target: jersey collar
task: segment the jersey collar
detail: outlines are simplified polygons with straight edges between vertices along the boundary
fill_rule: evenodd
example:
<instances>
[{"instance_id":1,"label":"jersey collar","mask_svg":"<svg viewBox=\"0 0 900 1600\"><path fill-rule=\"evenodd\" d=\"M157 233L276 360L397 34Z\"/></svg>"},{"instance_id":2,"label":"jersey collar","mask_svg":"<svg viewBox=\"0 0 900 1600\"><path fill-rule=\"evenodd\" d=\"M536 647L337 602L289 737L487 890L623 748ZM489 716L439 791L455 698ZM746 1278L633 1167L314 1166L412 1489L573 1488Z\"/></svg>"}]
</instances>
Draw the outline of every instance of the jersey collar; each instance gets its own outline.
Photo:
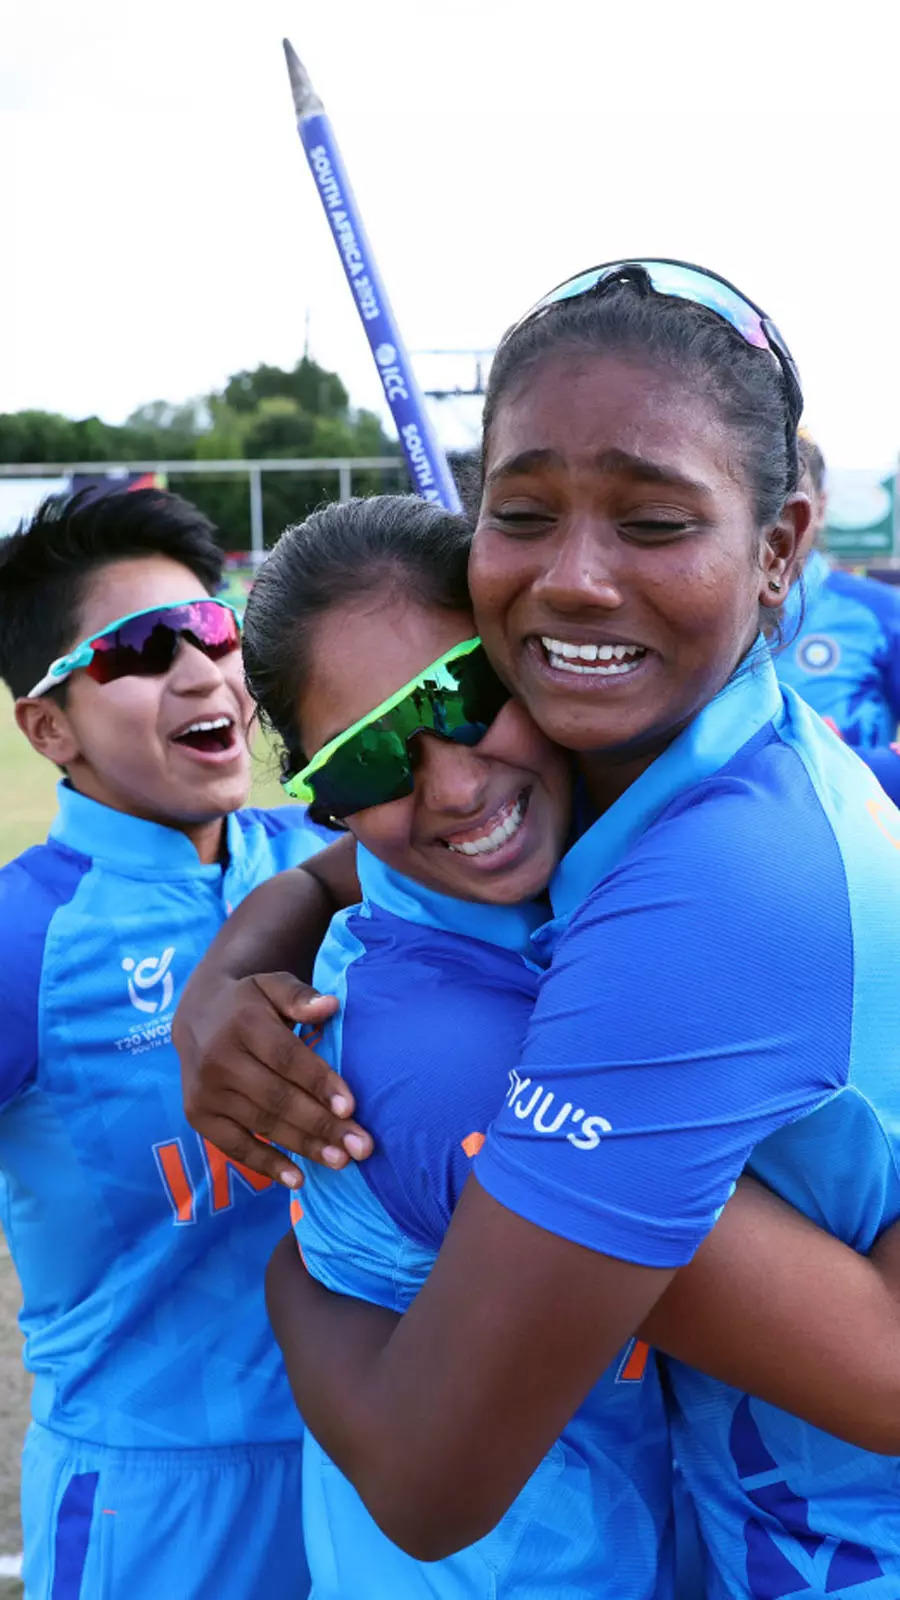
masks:
<instances>
[{"instance_id":1,"label":"jersey collar","mask_svg":"<svg viewBox=\"0 0 900 1600\"><path fill-rule=\"evenodd\" d=\"M192 876L219 877L222 871L220 864L202 864L190 839L178 830L115 810L80 793L64 780L57 787L59 809L50 829L50 837L87 856L108 862L130 877ZM230 864L234 864L244 853L243 836L236 817L233 813L227 820L227 838Z\"/></svg>"},{"instance_id":2,"label":"jersey collar","mask_svg":"<svg viewBox=\"0 0 900 1600\"><path fill-rule=\"evenodd\" d=\"M613 870L644 831L681 792L719 771L765 724L782 719L783 701L767 644L761 636L727 684L625 793L587 830L562 859L550 886L554 918L569 917L595 884Z\"/></svg>"},{"instance_id":3,"label":"jersey collar","mask_svg":"<svg viewBox=\"0 0 900 1600\"><path fill-rule=\"evenodd\" d=\"M459 900L431 890L391 869L358 844L357 851L357 867L364 900L406 921L475 939L524 955L529 954L531 936L546 918L546 907L535 901L512 906L500 906Z\"/></svg>"}]
</instances>

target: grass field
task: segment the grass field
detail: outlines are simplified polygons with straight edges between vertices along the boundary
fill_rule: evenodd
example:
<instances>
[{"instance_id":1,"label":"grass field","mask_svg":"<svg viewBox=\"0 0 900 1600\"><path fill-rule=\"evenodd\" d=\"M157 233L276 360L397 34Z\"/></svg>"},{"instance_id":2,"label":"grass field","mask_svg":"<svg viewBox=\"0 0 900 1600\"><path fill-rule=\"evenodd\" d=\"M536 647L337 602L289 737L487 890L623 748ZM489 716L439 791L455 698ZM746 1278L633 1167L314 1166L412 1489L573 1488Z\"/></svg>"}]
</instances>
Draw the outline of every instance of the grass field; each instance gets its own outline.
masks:
<instances>
[{"instance_id":1,"label":"grass field","mask_svg":"<svg viewBox=\"0 0 900 1600\"><path fill-rule=\"evenodd\" d=\"M18 1510L19 1455L27 1418L28 1384L21 1362L21 1342L16 1321L19 1304L18 1284L0 1233L0 1558L21 1552L21 1534ZM0 686L0 773L3 779L0 800L0 865L45 837L55 809L56 772L50 764L35 754L14 725L10 698ZM254 759L253 802L259 804L283 804L271 751L262 745ZM22 1593L20 1584L4 1576L0 1559L0 1600L11 1600Z\"/></svg>"}]
</instances>

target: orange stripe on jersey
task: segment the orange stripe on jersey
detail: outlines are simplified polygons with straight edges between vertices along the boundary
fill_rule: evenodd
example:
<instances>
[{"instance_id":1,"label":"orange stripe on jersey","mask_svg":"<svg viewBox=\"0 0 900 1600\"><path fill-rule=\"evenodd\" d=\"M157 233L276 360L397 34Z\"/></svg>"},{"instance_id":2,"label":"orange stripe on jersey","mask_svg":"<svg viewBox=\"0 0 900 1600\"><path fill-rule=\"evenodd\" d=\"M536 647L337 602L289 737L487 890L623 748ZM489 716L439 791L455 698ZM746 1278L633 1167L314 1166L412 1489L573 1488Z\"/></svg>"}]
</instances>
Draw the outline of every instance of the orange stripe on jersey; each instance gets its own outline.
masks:
<instances>
[{"instance_id":1,"label":"orange stripe on jersey","mask_svg":"<svg viewBox=\"0 0 900 1600\"><path fill-rule=\"evenodd\" d=\"M272 1186L275 1180L257 1173L241 1163L228 1157L220 1150L204 1138L202 1141L208 1167L211 1187L212 1210L216 1212L229 1207L232 1201L231 1186L231 1172L236 1173L254 1192L260 1192Z\"/></svg>"},{"instance_id":2,"label":"orange stripe on jersey","mask_svg":"<svg viewBox=\"0 0 900 1600\"><path fill-rule=\"evenodd\" d=\"M192 1187L184 1163L179 1142L173 1141L156 1145L155 1152L179 1223L191 1223L194 1218L194 1199Z\"/></svg>"},{"instance_id":3,"label":"orange stripe on jersey","mask_svg":"<svg viewBox=\"0 0 900 1600\"><path fill-rule=\"evenodd\" d=\"M635 1340L620 1369L617 1381L628 1382L637 1382L643 1379L646 1369L649 1356L649 1345L641 1340Z\"/></svg>"},{"instance_id":4,"label":"orange stripe on jersey","mask_svg":"<svg viewBox=\"0 0 900 1600\"><path fill-rule=\"evenodd\" d=\"M291 1225L293 1226L303 1219L304 1215L303 1207L300 1201L295 1198L291 1198L289 1211Z\"/></svg>"},{"instance_id":5,"label":"orange stripe on jersey","mask_svg":"<svg viewBox=\"0 0 900 1600\"><path fill-rule=\"evenodd\" d=\"M469 1159L473 1159L479 1153L485 1142L485 1135L480 1132L472 1132L466 1138L461 1141L461 1147Z\"/></svg>"},{"instance_id":6,"label":"orange stripe on jersey","mask_svg":"<svg viewBox=\"0 0 900 1600\"><path fill-rule=\"evenodd\" d=\"M879 829L895 848L900 849L900 831L898 827L896 809L887 796L882 794L880 798L874 798L866 801L866 807Z\"/></svg>"}]
</instances>

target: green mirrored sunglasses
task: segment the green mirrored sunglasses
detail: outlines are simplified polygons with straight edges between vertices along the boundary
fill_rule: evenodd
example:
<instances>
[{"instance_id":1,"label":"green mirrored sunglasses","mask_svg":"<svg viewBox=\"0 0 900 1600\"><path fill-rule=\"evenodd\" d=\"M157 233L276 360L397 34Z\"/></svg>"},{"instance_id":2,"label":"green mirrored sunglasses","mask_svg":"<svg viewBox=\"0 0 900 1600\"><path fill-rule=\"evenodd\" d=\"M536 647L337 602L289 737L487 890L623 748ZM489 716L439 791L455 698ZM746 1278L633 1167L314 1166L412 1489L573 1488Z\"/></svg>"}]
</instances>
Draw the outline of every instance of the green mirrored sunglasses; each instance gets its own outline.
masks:
<instances>
[{"instance_id":1,"label":"green mirrored sunglasses","mask_svg":"<svg viewBox=\"0 0 900 1600\"><path fill-rule=\"evenodd\" d=\"M511 695L493 671L478 636L456 645L350 727L326 744L300 772L284 781L285 792L293 798L313 804L339 819L372 806L387 803L414 792L414 770L409 745L417 734L425 732L469 747L478 743Z\"/></svg>"}]
</instances>

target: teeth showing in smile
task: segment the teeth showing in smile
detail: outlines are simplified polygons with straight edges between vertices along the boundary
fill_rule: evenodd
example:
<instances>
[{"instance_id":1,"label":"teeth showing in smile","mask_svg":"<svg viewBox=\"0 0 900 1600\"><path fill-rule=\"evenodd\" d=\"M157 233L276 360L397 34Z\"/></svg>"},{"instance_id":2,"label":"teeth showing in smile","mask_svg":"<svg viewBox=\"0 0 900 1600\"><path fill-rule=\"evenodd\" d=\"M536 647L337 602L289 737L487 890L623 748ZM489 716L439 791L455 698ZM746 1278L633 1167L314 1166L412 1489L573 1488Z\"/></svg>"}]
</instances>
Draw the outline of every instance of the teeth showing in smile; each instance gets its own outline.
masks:
<instances>
[{"instance_id":1,"label":"teeth showing in smile","mask_svg":"<svg viewBox=\"0 0 900 1600\"><path fill-rule=\"evenodd\" d=\"M468 856L475 856L494 852L507 842L520 828L527 808L527 795L523 793L514 804L504 809L501 820L493 825L489 831L471 839L454 843L447 841L447 847L452 851Z\"/></svg>"},{"instance_id":2,"label":"teeth showing in smile","mask_svg":"<svg viewBox=\"0 0 900 1600\"><path fill-rule=\"evenodd\" d=\"M604 644L577 644L541 635L541 642L553 669L587 675L607 677L629 674L647 654L645 647L630 643Z\"/></svg>"},{"instance_id":3,"label":"teeth showing in smile","mask_svg":"<svg viewBox=\"0 0 900 1600\"><path fill-rule=\"evenodd\" d=\"M234 724L232 718L224 715L219 717L199 719L174 736L175 742L200 753L212 753L232 749Z\"/></svg>"},{"instance_id":4,"label":"teeth showing in smile","mask_svg":"<svg viewBox=\"0 0 900 1600\"><path fill-rule=\"evenodd\" d=\"M200 720L190 725L179 737L183 737L187 735L229 728L231 724L231 719L223 716L212 720Z\"/></svg>"}]
</instances>

